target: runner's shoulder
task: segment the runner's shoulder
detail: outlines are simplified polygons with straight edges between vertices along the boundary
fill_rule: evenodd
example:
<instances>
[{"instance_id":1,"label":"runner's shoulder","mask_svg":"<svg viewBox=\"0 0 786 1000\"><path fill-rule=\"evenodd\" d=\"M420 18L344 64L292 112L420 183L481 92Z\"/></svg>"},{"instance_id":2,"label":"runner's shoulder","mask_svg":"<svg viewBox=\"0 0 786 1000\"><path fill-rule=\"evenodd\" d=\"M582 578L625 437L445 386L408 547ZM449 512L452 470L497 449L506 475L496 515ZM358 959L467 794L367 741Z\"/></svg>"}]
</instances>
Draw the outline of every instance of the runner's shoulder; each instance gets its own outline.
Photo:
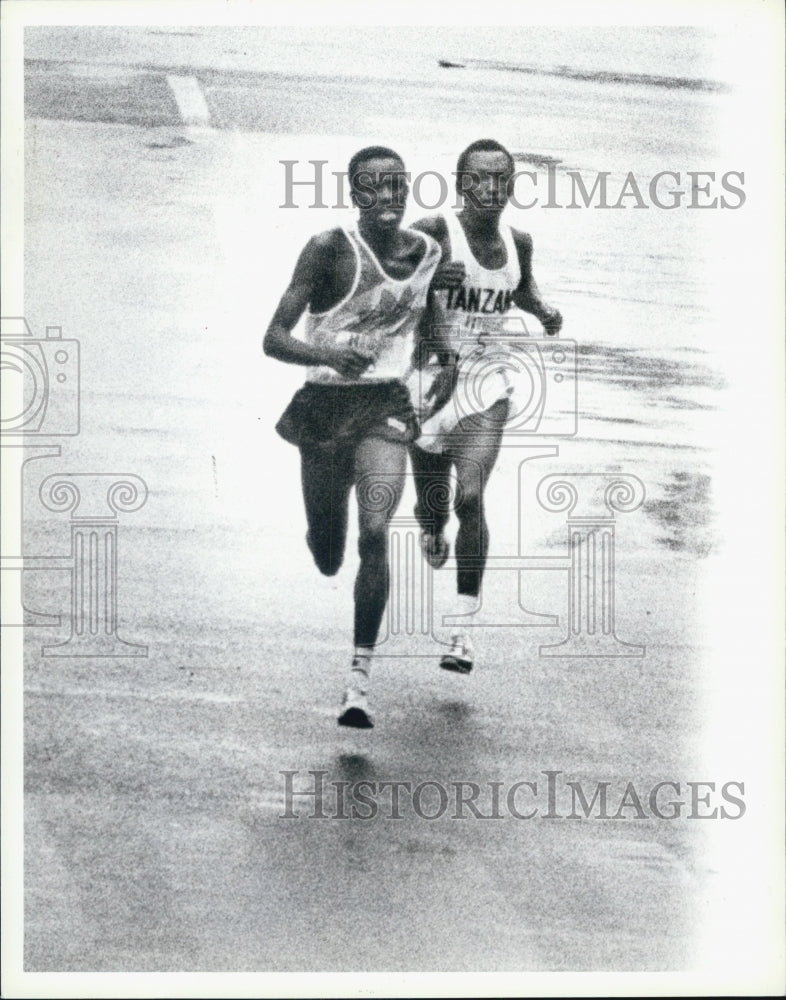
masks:
<instances>
[{"instance_id":1,"label":"runner's shoulder","mask_svg":"<svg viewBox=\"0 0 786 1000\"><path fill-rule=\"evenodd\" d=\"M301 252L301 262L318 270L327 267L333 267L343 255L353 253L345 232L339 227L312 235Z\"/></svg>"},{"instance_id":2,"label":"runner's shoulder","mask_svg":"<svg viewBox=\"0 0 786 1000\"><path fill-rule=\"evenodd\" d=\"M533 242L531 234L511 227L511 233L520 257L523 253L531 255L533 247Z\"/></svg>"},{"instance_id":3,"label":"runner's shoulder","mask_svg":"<svg viewBox=\"0 0 786 1000\"><path fill-rule=\"evenodd\" d=\"M516 249L520 267L523 273L528 273L531 267L533 252L533 242L532 237L529 233L511 228L511 232L514 244Z\"/></svg>"},{"instance_id":4,"label":"runner's shoulder","mask_svg":"<svg viewBox=\"0 0 786 1000\"><path fill-rule=\"evenodd\" d=\"M442 214L428 216L423 218L414 223L411 228L427 235L435 239L442 248L448 236L448 232L446 220Z\"/></svg>"},{"instance_id":5,"label":"runner's shoulder","mask_svg":"<svg viewBox=\"0 0 786 1000\"><path fill-rule=\"evenodd\" d=\"M321 255L328 253L334 255L348 247L348 241L344 231L340 226L335 228L318 233L311 237L306 245L306 249L310 249L314 253Z\"/></svg>"}]
</instances>

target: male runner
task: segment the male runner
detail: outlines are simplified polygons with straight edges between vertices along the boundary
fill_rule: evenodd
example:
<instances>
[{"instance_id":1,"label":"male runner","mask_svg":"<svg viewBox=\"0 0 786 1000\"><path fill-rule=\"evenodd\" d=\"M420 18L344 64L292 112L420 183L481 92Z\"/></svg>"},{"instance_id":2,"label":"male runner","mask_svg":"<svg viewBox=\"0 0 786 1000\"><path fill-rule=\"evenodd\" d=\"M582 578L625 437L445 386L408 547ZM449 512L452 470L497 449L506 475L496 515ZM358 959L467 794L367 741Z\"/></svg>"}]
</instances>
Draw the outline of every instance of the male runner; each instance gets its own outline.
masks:
<instances>
[{"instance_id":1,"label":"male runner","mask_svg":"<svg viewBox=\"0 0 786 1000\"><path fill-rule=\"evenodd\" d=\"M458 385L456 398L423 424L421 442L410 447L418 500L415 512L421 524L423 553L433 567L441 567L448 557L448 545L442 534L449 516L446 508L429 502L428 496L447 495L451 466L455 471L457 487L454 507L459 523L455 544L457 567L457 615L470 615L477 607L489 543L489 533L484 510L484 491L496 461L508 413L510 385L502 374L483 378L483 401L474 407L491 404L481 412L468 412L468 404L480 396L460 380L470 378L468 355L478 347L479 322L492 326L514 305L538 317L548 335L557 335L563 322L560 312L543 304L531 272L533 245L531 236L499 222L508 201L515 165L511 154L495 140L485 139L471 143L458 158L456 174L457 191L463 198L463 210L421 220L413 227L437 240L443 250L442 274L457 269L464 277L458 289L435 283L435 295L443 307L451 346L458 357ZM466 633L456 629L440 667L467 674L473 667L474 651Z\"/></svg>"},{"instance_id":2,"label":"male runner","mask_svg":"<svg viewBox=\"0 0 786 1000\"><path fill-rule=\"evenodd\" d=\"M372 657L388 595L387 526L399 503L404 484L408 444L418 434L417 421L404 379L412 372L419 324L428 322L429 286L442 252L430 236L400 228L408 190L401 157L387 147L368 147L353 155L348 169L351 197L360 214L356 229L336 228L313 237L305 247L264 338L264 352L278 360L307 366L306 384L296 394L277 425L278 433L301 450L302 485L308 528L306 541L321 573L332 577L342 565L346 538L349 494L354 484L358 496L360 565L354 588L354 653L338 724L366 729L374 725L366 698ZM306 309L305 338L296 339L291 332ZM436 403L448 398L453 383L443 377Z\"/></svg>"}]
</instances>

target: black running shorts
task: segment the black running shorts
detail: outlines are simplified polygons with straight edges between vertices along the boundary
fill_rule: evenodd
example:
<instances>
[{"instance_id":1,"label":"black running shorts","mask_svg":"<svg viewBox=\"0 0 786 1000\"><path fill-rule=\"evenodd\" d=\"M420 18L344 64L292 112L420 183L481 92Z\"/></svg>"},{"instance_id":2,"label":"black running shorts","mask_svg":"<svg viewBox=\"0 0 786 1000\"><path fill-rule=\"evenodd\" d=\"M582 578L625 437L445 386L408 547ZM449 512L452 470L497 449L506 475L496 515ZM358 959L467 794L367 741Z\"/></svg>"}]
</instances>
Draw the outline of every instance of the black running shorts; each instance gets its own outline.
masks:
<instances>
[{"instance_id":1,"label":"black running shorts","mask_svg":"<svg viewBox=\"0 0 786 1000\"><path fill-rule=\"evenodd\" d=\"M405 444L417 439L419 428L407 388L399 380L375 383L343 385L339 384L306 383L295 395L276 425L277 432L287 441L300 447L320 446L333 448L354 446L364 439L374 437Z\"/></svg>"}]
</instances>

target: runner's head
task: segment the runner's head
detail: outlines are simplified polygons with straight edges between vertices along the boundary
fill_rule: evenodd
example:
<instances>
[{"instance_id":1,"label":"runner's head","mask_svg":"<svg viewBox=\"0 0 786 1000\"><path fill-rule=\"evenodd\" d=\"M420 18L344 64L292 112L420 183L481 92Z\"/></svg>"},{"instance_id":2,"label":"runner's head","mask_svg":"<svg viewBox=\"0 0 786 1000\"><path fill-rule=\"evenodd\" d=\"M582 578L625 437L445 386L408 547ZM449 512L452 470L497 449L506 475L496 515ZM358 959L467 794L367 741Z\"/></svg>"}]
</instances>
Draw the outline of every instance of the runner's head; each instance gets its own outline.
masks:
<instances>
[{"instance_id":1,"label":"runner's head","mask_svg":"<svg viewBox=\"0 0 786 1000\"><path fill-rule=\"evenodd\" d=\"M481 139L470 144L460 155L457 162L456 173L457 192L464 198L464 209L484 214L500 214L507 204L510 194L510 187L515 169L513 157L505 147L494 139Z\"/></svg>"},{"instance_id":2,"label":"runner's head","mask_svg":"<svg viewBox=\"0 0 786 1000\"><path fill-rule=\"evenodd\" d=\"M351 200L365 220L377 227L386 229L399 227L403 218L408 192L408 187L403 159L389 147L371 146L360 150L351 158L348 168Z\"/></svg>"}]
</instances>

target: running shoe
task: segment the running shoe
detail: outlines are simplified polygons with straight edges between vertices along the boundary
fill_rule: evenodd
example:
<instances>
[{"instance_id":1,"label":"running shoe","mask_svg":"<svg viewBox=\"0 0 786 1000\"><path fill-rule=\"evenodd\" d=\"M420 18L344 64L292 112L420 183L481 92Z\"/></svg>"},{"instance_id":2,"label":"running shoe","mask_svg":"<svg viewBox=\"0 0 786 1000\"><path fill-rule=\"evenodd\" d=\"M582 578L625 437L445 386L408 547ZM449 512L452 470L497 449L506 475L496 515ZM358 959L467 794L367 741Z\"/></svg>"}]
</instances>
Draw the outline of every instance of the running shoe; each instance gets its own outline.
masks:
<instances>
[{"instance_id":1,"label":"running shoe","mask_svg":"<svg viewBox=\"0 0 786 1000\"><path fill-rule=\"evenodd\" d=\"M369 707L366 695L354 688L348 687L345 692L338 720L338 724L342 726L364 729L373 728L374 723Z\"/></svg>"},{"instance_id":2,"label":"running shoe","mask_svg":"<svg viewBox=\"0 0 786 1000\"><path fill-rule=\"evenodd\" d=\"M443 655L439 664L442 669L464 674L470 673L473 667L474 659L474 650L465 633L456 633L451 636L451 646L448 652Z\"/></svg>"},{"instance_id":3,"label":"running shoe","mask_svg":"<svg viewBox=\"0 0 786 1000\"><path fill-rule=\"evenodd\" d=\"M421 549L426 560L432 568L438 569L442 567L447 560L449 553L449 544L442 533L436 534L423 530L420 537Z\"/></svg>"}]
</instances>

